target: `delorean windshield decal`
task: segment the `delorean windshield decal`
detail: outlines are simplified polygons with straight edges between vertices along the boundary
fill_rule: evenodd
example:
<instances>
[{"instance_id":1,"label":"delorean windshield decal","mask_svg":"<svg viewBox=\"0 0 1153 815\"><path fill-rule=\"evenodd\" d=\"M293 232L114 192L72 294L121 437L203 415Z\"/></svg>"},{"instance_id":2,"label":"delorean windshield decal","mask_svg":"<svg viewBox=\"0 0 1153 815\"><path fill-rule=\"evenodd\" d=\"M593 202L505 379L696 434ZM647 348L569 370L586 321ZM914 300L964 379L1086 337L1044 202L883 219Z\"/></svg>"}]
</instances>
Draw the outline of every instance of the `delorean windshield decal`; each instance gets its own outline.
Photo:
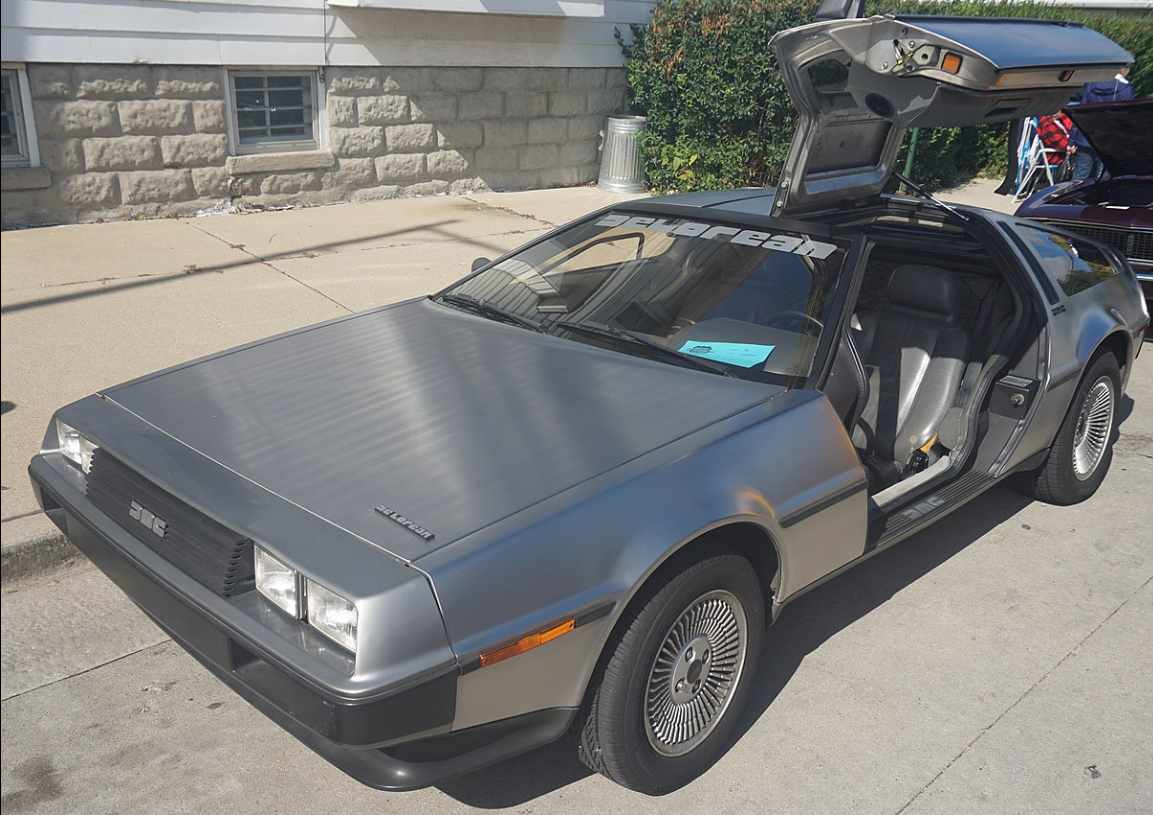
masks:
<instances>
[{"instance_id":1,"label":"delorean windshield decal","mask_svg":"<svg viewBox=\"0 0 1153 815\"><path fill-rule=\"evenodd\" d=\"M620 214L609 214L597 222L598 226L644 230L677 236L726 241L733 244L758 247L820 259L828 258L837 249L836 245L814 240L807 236L776 234L730 226L718 225L672 218L672 219Z\"/></svg>"},{"instance_id":2,"label":"delorean windshield decal","mask_svg":"<svg viewBox=\"0 0 1153 815\"><path fill-rule=\"evenodd\" d=\"M436 535L392 509L383 505L374 506L374 511L386 518L404 527L426 541L432 541Z\"/></svg>"},{"instance_id":3,"label":"delorean windshield decal","mask_svg":"<svg viewBox=\"0 0 1153 815\"><path fill-rule=\"evenodd\" d=\"M743 343L690 341L683 344L679 350L682 353L743 367L751 367L764 363L776 347L772 345L763 345Z\"/></svg>"}]
</instances>

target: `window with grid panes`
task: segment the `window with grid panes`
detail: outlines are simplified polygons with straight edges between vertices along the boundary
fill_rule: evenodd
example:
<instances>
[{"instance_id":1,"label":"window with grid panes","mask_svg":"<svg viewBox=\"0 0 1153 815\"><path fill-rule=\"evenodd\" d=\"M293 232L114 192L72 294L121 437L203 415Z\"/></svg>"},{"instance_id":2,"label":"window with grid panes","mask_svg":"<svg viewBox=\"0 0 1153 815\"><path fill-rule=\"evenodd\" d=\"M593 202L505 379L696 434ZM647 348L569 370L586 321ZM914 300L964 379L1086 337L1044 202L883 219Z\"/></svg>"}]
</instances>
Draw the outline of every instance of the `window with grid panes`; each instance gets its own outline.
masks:
<instances>
[{"instance_id":1,"label":"window with grid panes","mask_svg":"<svg viewBox=\"0 0 1153 815\"><path fill-rule=\"evenodd\" d=\"M28 163L27 135L25 131L18 75L16 70L4 69L0 75L0 155L4 165L19 165Z\"/></svg>"},{"instance_id":2,"label":"window with grid panes","mask_svg":"<svg viewBox=\"0 0 1153 815\"><path fill-rule=\"evenodd\" d=\"M230 73L233 104L233 116L238 152L251 152L316 149L318 144L316 131L317 75L313 72L237 72Z\"/></svg>"}]
</instances>

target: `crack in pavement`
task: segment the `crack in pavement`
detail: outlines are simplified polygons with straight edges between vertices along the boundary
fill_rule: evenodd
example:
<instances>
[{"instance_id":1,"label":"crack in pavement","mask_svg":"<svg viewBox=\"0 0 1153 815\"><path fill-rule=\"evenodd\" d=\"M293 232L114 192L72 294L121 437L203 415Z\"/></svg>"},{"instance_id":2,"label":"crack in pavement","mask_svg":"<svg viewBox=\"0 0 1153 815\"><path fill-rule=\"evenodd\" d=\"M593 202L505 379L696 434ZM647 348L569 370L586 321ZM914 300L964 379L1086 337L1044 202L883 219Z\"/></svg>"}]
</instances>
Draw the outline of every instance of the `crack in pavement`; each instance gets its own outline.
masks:
<instances>
[{"instance_id":1,"label":"crack in pavement","mask_svg":"<svg viewBox=\"0 0 1153 815\"><path fill-rule=\"evenodd\" d=\"M1125 606L1137 595L1153 582L1153 577L1150 577L1126 598L1065 655L990 723L986 726L955 756L931 779L914 794L894 815L902 815L932 786L974 746L1007 715L1020 705L1023 700L1027 697L1072 656Z\"/></svg>"},{"instance_id":2,"label":"crack in pavement","mask_svg":"<svg viewBox=\"0 0 1153 815\"><path fill-rule=\"evenodd\" d=\"M0 701L5 703L70 680L93 672L105 667L109 666L153 648L174 642L170 637L164 639L83 669L67 676L60 677L40 685L3 697Z\"/></svg>"},{"instance_id":3,"label":"crack in pavement","mask_svg":"<svg viewBox=\"0 0 1153 815\"><path fill-rule=\"evenodd\" d=\"M89 279L69 281L58 283L46 283L32 289L11 288L2 290L4 294L28 291L70 287L74 286L111 283L119 281L169 276L174 276L182 274L187 274L198 271L203 271L193 264L177 272L162 272L142 273L133 275L115 276L105 276Z\"/></svg>"},{"instance_id":4,"label":"crack in pavement","mask_svg":"<svg viewBox=\"0 0 1153 815\"><path fill-rule=\"evenodd\" d=\"M282 269L278 268L270 261L251 251L244 244L233 244L203 229L197 225L189 223L190 226L203 234L223 243L233 249L243 253L276 272L312 291L350 314L356 311L332 297Z\"/></svg>"},{"instance_id":5,"label":"crack in pavement","mask_svg":"<svg viewBox=\"0 0 1153 815\"><path fill-rule=\"evenodd\" d=\"M478 200L467 195L463 196L463 198L480 207L509 214L517 217L524 218L538 222L550 228L556 228L560 225L532 214L520 212L509 207L492 204Z\"/></svg>"},{"instance_id":6,"label":"crack in pavement","mask_svg":"<svg viewBox=\"0 0 1153 815\"><path fill-rule=\"evenodd\" d=\"M460 243L475 244L480 239L485 238L535 234L547 228L543 226L539 228L517 229L480 235L473 238L459 237L411 241L320 252L305 250L276 257L276 261L320 258L332 255L371 252L387 250L409 248L426 244ZM246 253L264 263L271 262L248 251L247 245L227 243L229 247Z\"/></svg>"},{"instance_id":7,"label":"crack in pavement","mask_svg":"<svg viewBox=\"0 0 1153 815\"><path fill-rule=\"evenodd\" d=\"M200 227L194 223L187 224L205 235L223 243L231 249L241 252L249 257L328 300L351 315L355 310L324 292L276 265L278 261L320 257L322 253L316 253L306 250L297 253L276 257L273 261L249 249L247 245L233 243ZM345 252L365 252L404 248L420 245L424 243L475 243L476 239L454 237L430 240L405 242L343 250ZM505 231L485 234L477 237L482 238L499 237L537 232L539 229L514 229ZM547 227L556 226L546 221L530 216L525 216L502 207L496 207L478 202L473 202L483 207L507 212L542 224ZM323 255L341 254L341 251L324 252Z\"/></svg>"},{"instance_id":8,"label":"crack in pavement","mask_svg":"<svg viewBox=\"0 0 1153 815\"><path fill-rule=\"evenodd\" d=\"M468 244L475 244L481 238L502 237L522 234L526 235L542 231L539 227L531 229L517 229L480 235L471 238L459 237L413 241L322 252L320 253L304 250L295 254L278 257L276 260L310 259L330 255L371 252L386 250L408 248L425 244L461 243ZM236 248L247 252L245 245L229 245Z\"/></svg>"}]
</instances>

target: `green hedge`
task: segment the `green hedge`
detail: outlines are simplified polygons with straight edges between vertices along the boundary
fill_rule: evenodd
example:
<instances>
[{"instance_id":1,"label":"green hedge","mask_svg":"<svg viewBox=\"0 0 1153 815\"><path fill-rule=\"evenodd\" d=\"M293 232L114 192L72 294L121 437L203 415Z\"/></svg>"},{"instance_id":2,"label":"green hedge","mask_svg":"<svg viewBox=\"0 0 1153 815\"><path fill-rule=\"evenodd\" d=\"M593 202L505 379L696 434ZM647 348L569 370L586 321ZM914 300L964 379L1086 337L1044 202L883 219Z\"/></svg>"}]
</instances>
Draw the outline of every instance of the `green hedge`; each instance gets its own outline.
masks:
<instances>
[{"instance_id":1,"label":"green hedge","mask_svg":"<svg viewBox=\"0 0 1153 815\"><path fill-rule=\"evenodd\" d=\"M649 26L633 26L633 43L623 46L627 59L629 88L634 111L648 117L648 130L643 141L648 183L656 189L685 191L774 184L791 140L795 113L768 43L774 32L812 22L818 0L659 0ZM870 0L865 11L870 14L901 12L1055 18L1085 22L1118 42L1138 57L1131 76L1137 95L1153 94L1153 13L1111 17L1066 7L1032 3L980 2L957 0L927 3L914 0ZM1003 173L1005 161L1005 125L970 128L922 129L914 160L914 177L931 187L944 186L981 171Z\"/></svg>"}]
</instances>

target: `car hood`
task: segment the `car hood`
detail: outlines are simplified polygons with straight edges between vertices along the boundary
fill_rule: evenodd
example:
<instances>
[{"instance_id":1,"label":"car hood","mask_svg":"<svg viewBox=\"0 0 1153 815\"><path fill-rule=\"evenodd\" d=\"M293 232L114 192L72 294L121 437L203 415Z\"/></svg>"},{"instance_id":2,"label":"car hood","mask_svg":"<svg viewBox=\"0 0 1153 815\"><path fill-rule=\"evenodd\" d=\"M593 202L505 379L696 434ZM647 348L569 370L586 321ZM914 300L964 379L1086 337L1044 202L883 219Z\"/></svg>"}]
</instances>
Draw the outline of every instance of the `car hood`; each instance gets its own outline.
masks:
<instances>
[{"instance_id":1,"label":"car hood","mask_svg":"<svg viewBox=\"0 0 1153 815\"><path fill-rule=\"evenodd\" d=\"M411 560L676 439L765 400L781 389L646 360L498 323L456 311L424 299L313 327L195 362L107 391L106 397L227 468L405 560Z\"/></svg>"},{"instance_id":2,"label":"car hood","mask_svg":"<svg viewBox=\"0 0 1153 815\"><path fill-rule=\"evenodd\" d=\"M1068 106L1065 111L1089 141L1106 169L1113 176L1153 174L1153 145L1149 134L1153 132L1153 99L1139 99L1130 101Z\"/></svg>"}]
</instances>

